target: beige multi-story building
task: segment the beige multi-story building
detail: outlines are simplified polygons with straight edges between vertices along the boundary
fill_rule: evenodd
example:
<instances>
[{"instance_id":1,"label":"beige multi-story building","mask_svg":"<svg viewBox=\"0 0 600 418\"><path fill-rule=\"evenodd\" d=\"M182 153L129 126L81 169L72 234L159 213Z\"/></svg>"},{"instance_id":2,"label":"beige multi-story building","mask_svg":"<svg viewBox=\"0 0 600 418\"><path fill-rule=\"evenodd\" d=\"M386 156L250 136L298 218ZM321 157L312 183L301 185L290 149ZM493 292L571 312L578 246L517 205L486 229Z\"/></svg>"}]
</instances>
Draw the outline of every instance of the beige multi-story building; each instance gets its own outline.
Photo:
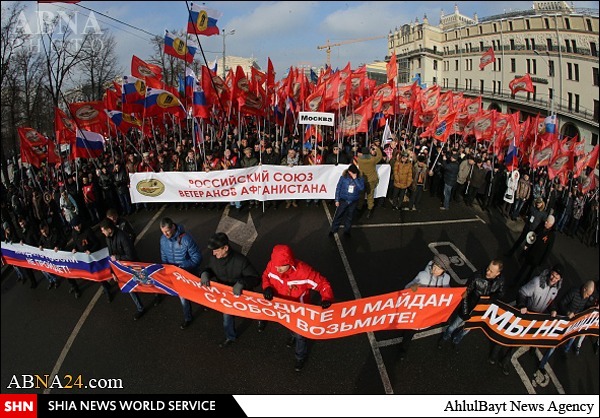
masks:
<instances>
[{"instance_id":1,"label":"beige multi-story building","mask_svg":"<svg viewBox=\"0 0 600 418\"><path fill-rule=\"evenodd\" d=\"M387 62L394 53L398 63L398 84L411 83L416 77L425 85L438 84L444 90L454 90L470 97L481 95L486 109L494 109L506 113L520 111L523 119L528 116L557 114L560 134L571 137L577 135L585 140L588 149L597 144L600 112L599 97L599 22L598 9L577 9L563 1L535 1L531 10L513 11L481 19L476 14L471 18L461 15L456 5L452 14L442 13L438 27L431 25L427 17L402 26L389 33ZM509 82L529 72L535 89L532 93L520 92L511 96ZM491 46L496 59L484 68L479 68L480 58Z\"/></svg>"}]
</instances>

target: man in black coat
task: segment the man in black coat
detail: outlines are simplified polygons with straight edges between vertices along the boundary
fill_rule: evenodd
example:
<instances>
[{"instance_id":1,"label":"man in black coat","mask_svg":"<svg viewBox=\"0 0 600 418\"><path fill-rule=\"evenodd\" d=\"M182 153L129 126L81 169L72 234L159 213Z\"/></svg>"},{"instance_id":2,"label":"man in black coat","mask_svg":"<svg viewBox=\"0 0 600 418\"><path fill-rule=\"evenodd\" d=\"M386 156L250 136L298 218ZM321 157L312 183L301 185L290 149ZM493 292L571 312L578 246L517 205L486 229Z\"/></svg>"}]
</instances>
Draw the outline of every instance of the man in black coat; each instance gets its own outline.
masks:
<instances>
[{"instance_id":1,"label":"man in black coat","mask_svg":"<svg viewBox=\"0 0 600 418\"><path fill-rule=\"evenodd\" d=\"M202 286L210 286L211 280L224 284L233 286L233 295L241 295L243 289L253 289L260 283L260 276L247 257L231 248L229 242L229 237L224 233L220 232L215 234L209 239L208 248L212 251L212 255L209 259L207 268L200 274ZM229 346L238 338L235 329L235 316L223 313L223 319L224 329L226 338L224 342L219 345L222 348ZM260 333L264 328L264 323L259 321L258 328Z\"/></svg>"},{"instance_id":2,"label":"man in black coat","mask_svg":"<svg viewBox=\"0 0 600 418\"><path fill-rule=\"evenodd\" d=\"M523 251L521 267L516 275L512 286L516 288L522 284L529 281L534 269L539 266L542 266L545 261L552 250L555 240L555 232L554 228L555 218L553 215L548 215L544 223L540 224L535 231L535 241L531 244L525 246Z\"/></svg>"}]
</instances>

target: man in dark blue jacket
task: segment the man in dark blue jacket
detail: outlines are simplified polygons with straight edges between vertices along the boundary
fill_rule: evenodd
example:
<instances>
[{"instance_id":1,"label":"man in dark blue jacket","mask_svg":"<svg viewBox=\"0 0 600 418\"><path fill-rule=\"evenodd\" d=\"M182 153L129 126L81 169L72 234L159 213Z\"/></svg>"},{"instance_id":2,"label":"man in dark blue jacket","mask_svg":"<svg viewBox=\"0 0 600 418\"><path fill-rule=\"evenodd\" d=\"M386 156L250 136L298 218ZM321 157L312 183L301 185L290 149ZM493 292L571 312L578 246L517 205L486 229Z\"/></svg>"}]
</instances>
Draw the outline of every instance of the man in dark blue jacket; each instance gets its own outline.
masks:
<instances>
[{"instance_id":1,"label":"man in dark blue jacket","mask_svg":"<svg viewBox=\"0 0 600 418\"><path fill-rule=\"evenodd\" d=\"M335 195L335 201L336 209L329 234L331 236L338 231L341 223L344 222L344 236L349 237L353 218L361 193L365 188L364 178L360 174L356 165L352 164L342 173L337 185Z\"/></svg>"},{"instance_id":2,"label":"man in dark blue jacket","mask_svg":"<svg viewBox=\"0 0 600 418\"><path fill-rule=\"evenodd\" d=\"M440 209L445 210L449 210L450 201L452 194L453 189L456 187L458 174L459 171L458 156L457 154L451 154L448 161L446 156L442 156L443 160L442 165L443 169L444 189L443 193L444 197L443 206L440 207Z\"/></svg>"},{"instance_id":3,"label":"man in dark blue jacket","mask_svg":"<svg viewBox=\"0 0 600 418\"><path fill-rule=\"evenodd\" d=\"M195 275L196 274L202 260L202 255L197 244L189 233L187 233L182 225L175 224L171 218L165 217L160 221L160 228L163 235L160 237L160 247L161 259L163 264L171 264L183 269ZM180 297L184 315L184 321L179 328L186 329L190 324L193 318L191 305L190 301Z\"/></svg>"}]
</instances>

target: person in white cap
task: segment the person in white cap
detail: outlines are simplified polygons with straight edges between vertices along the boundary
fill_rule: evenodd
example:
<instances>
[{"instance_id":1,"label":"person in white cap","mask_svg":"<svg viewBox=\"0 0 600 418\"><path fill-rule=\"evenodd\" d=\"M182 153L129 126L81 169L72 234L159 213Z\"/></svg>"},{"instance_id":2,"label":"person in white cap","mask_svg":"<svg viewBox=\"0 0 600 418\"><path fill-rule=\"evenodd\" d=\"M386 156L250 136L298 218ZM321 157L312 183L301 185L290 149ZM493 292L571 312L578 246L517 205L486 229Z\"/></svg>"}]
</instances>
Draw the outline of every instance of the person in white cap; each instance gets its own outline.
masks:
<instances>
[{"instance_id":1,"label":"person in white cap","mask_svg":"<svg viewBox=\"0 0 600 418\"><path fill-rule=\"evenodd\" d=\"M449 257L444 254L436 254L430 262L425 266L424 270L420 271L413 280L406 285L404 289L410 289L415 293L419 287L450 287L450 276L447 271L451 268L451 263ZM410 329L402 331L402 341L399 347L399 356L400 360L404 360L408 350L408 348L413 337L417 331Z\"/></svg>"}]
</instances>

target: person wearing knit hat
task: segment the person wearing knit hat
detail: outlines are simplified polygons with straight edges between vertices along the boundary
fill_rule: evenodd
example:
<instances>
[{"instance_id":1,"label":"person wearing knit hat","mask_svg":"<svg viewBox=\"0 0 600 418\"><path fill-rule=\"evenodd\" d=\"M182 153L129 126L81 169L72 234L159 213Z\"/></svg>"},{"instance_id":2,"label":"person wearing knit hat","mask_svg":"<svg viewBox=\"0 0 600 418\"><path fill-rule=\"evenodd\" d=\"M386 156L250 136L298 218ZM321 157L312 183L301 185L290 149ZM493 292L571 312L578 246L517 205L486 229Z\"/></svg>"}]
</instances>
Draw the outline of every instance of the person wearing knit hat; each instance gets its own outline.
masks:
<instances>
[{"instance_id":1,"label":"person wearing knit hat","mask_svg":"<svg viewBox=\"0 0 600 418\"><path fill-rule=\"evenodd\" d=\"M354 164L350 164L347 170L344 171L337 183L335 195L335 203L336 209L328 236L333 237L337 232L343 221L344 227L344 237L350 237L350 232L355 210L357 206L360 197L365 188L364 178L360 174L358 167Z\"/></svg>"},{"instance_id":2,"label":"person wearing knit hat","mask_svg":"<svg viewBox=\"0 0 600 418\"><path fill-rule=\"evenodd\" d=\"M448 272L451 268L451 263L448 256L442 253L434 255L432 260L428 262L424 269L417 274L414 279L405 286L405 289L409 289L415 292L421 287L450 287L450 276ZM399 359L404 360L408 350L410 343L417 331L412 329L402 330L402 341L399 346Z\"/></svg>"}]
</instances>

